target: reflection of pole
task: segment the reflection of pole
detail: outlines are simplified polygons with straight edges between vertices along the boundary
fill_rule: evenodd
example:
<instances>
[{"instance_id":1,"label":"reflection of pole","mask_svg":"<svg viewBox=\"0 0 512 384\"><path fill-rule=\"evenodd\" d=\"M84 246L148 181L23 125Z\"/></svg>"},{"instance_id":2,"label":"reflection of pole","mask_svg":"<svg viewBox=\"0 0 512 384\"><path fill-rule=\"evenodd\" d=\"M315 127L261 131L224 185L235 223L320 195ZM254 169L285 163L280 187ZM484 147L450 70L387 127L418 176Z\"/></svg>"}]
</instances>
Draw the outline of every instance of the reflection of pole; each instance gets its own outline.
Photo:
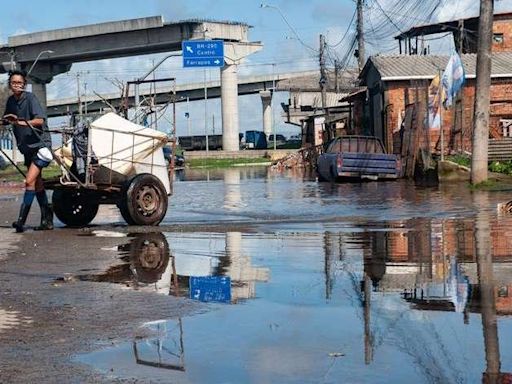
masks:
<instances>
[{"instance_id":1,"label":"reflection of pole","mask_svg":"<svg viewBox=\"0 0 512 384\"><path fill-rule=\"evenodd\" d=\"M365 356L365 364L370 364L373 359L372 339L371 330L371 319L370 317L371 313L370 309L371 299L371 292L372 286L370 277L365 273L364 276L364 334Z\"/></svg>"},{"instance_id":2,"label":"reflection of pole","mask_svg":"<svg viewBox=\"0 0 512 384\"><path fill-rule=\"evenodd\" d=\"M486 358L486 370L485 375L487 383L497 383L500 370L500 357L496 314L495 291L493 272L492 256L490 240L490 231L489 218L486 213L478 212L475 223L475 247L477 264L478 278L480 287L482 323ZM479 194L475 196L476 207L487 206L487 196Z\"/></svg>"},{"instance_id":3,"label":"reflection of pole","mask_svg":"<svg viewBox=\"0 0 512 384\"><path fill-rule=\"evenodd\" d=\"M331 296L332 289L331 270L331 260L332 248L330 232L324 232L324 249L325 253L324 262L325 284L325 296L328 301Z\"/></svg>"},{"instance_id":4,"label":"reflection of pole","mask_svg":"<svg viewBox=\"0 0 512 384\"><path fill-rule=\"evenodd\" d=\"M177 298L179 294L179 287L177 271L176 272L175 258L172 254L170 258L171 260L172 272L172 276L171 287L173 288L175 297L176 296Z\"/></svg>"}]
</instances>

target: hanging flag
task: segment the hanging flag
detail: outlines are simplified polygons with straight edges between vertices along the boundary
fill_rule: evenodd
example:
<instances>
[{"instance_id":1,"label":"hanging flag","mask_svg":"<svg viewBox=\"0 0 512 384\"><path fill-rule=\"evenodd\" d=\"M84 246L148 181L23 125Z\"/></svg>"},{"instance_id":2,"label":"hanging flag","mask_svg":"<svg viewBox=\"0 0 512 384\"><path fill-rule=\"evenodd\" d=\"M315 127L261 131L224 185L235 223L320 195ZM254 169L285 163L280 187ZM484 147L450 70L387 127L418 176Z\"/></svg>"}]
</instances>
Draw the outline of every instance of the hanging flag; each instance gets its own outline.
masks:
<instances>
[{"instance_id":1,"label":"hanging flag","mask_svg":"<svg viewBox=\"0 0 512 384\"><path fill-rule=\"evenodd\" d=\"M428 89L428 107L429 129L440 129L440 117L439 110L441 93L443 93L440 87L440 77L438 74L432 81Z\"/></svg>"},{"instance_id":2,"label":"hanging flag","mask_svg":"<svg viewBox=\"0 0 512 384\"><path fill-rule=\"evenodd\" d=\"M450 58L448 62L442 77L442 86L445 92L445 95L443 99L443 104L446 109L452 105L453 99L457 93L461 88L465 81L465 74L463 65L460 56L455 52Z\"/></svg>"}]
</instances>

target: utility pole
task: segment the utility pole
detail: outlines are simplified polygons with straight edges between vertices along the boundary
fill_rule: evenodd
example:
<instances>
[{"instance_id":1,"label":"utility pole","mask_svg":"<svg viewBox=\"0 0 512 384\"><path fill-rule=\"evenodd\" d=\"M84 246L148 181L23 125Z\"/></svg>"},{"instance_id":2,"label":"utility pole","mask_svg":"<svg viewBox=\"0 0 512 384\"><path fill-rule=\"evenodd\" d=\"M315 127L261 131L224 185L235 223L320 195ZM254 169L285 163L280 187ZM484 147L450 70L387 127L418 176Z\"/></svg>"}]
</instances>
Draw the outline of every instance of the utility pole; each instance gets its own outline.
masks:
<instances>
[{"instance_id":1,"label":"utility pole","mask_svg":"<svg viewBox=\"0 0 512 384\"><path fill-rule=\"evenodd\" d=\"M357 0L357 29L358 51L358 62L359 72L361 72L364 66L365 62L365 50L363 32L363 4L364 0Z\"/></svg>"},{"instance_id":2,"label":"utility pole","mask_svg":"<svg viewBox=\"0 0 512 384\"><path fill-rule=\"evenodd\" d=\"M338 93L339 93L339 82L338 78L339 74L339 62L338 60L334 60L335 79L335 92Z\"/></svg>"},{"instance_id":3,"label":"utility pole","mask_svg":"<svg viewBox=\"0 0 512 384\"><path fill-rule=\"evenodd\" d=\"M489 132L488 128L490 103L491 69L492 26L493 20L493 16L494 0L480 0L480 10L478 38L476 73L475 104L473 118L472 154L471 173L471 184L477 184L488 180L488 140Z\"/></svg>"},{"instance_id":4,"label":"utility pole","mask_svg":"<svg viewBox=\"0 0 512 384\"><path fill-rule=\"evenodd\" d=\"M330 141L331 137L331 132L329 123L328 118L328 113L326 93L327 75L325 65L325 48L326 44L324 35L320 34L319 65L320 63L320 79L319 83L320 87L322 108L324 113L324 123L325 131L327 131L327 136Z\"/></svg>"},{"instance_id":5,"label":"utility pole","mask_svg":"<svg viewBox=\"0 0 512 384\"><path fill-rule=\"evenodd\" d=\"M83 113L82 110L82 105L80 91L80 72L78 72L76 76L77 84L77 91L78 107L79 115L81 119Z\"/></svg>"}]
</instances>

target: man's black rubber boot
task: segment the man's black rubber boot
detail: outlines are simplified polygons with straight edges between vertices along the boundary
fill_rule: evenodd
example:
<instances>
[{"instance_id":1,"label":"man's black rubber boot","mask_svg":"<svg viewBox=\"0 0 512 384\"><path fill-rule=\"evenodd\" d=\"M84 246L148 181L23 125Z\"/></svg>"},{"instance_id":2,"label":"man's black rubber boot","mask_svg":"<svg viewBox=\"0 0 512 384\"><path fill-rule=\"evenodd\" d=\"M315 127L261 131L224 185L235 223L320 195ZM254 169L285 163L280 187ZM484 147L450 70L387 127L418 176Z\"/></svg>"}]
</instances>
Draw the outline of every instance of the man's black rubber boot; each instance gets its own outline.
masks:
<instances>
[{"instance_id":1,"label":"man's black rubber boot","mask_svg":"<svg viewBox=\"0 0 512 384\"><path fill-rule=\"evenodd\" d=\"M34 230L53 230L53 212L52 207L50 204L46 204L41 207L41 221L40 226L34 228Z\"/></svg>"},{"instance_id":2,"label":"man's black rubber boot","mask_svg":"<svg viewBox=\"0 0 512 384\"><path fill-rule=\"evenodd\" d=\"M19 216L16 222L12 223L12 227L15 228L17 233L25 232L24 231L24 225L26 221L31 206L26 204L22 203L20 209Z\"/></svg>"}]
</instances>

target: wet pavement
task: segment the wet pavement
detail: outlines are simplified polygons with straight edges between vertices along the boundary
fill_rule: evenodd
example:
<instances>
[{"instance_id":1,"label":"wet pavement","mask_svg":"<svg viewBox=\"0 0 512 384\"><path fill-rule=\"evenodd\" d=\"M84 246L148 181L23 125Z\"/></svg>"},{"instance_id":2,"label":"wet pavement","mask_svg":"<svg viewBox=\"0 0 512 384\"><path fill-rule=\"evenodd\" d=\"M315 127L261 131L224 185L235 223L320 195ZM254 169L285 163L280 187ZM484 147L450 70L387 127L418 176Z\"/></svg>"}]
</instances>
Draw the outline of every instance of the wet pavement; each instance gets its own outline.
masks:
<instances>
[{"instance_id":1,"label":"wet pavement","mask_svg":"<svg viewBox=\"0 0 512 384\"><path fill-rule=\"evenodd\" d=\"M77 243L74 252L90 254L90 258L68 264L52 255L55 249L38 239L39 254L48 252L35 260L44 271L39 284L46 288L46 297L33 304L63 303L47 288L95 290L83 312L94 307L94 300L112 292L118 300L137 298L136 305L123 300L126 326L137 330L133 336L111 329L95 335L85 330L83 337L93 340L70 353L72 364L95 373L93 378L77 370L75 378L85 377L89 380L177 383L389 383L449 383L510 382L512 375L512 251L512 215L497 210L497 204L511 199L512 191L492 192L472 191L463 184L439 187L424 187L405 181L353 184L317 183L312 177L298 172L278 173L259 167L214 171L194 171L179 175L168 214L159 228L125 227L116 209L104 207L88 230L58 229L47 234L51 239ZM0 335L23 320L28 328L34 319L11 304L7 309L0 303ZM1 267L0 284L21 265L10 265L8 259ZM169 303L161 300L176 300L185 307L157 311ZM0 205L18 204L0 196ZM33 241L34 232L26 232L24 240ZM115 343L103 342L112 332ZM144 307L149 311L129 319ZM74 305L69 296L65 304ZM9 230L0 228L3 237Z\"/></svg>"}]
</instances>

